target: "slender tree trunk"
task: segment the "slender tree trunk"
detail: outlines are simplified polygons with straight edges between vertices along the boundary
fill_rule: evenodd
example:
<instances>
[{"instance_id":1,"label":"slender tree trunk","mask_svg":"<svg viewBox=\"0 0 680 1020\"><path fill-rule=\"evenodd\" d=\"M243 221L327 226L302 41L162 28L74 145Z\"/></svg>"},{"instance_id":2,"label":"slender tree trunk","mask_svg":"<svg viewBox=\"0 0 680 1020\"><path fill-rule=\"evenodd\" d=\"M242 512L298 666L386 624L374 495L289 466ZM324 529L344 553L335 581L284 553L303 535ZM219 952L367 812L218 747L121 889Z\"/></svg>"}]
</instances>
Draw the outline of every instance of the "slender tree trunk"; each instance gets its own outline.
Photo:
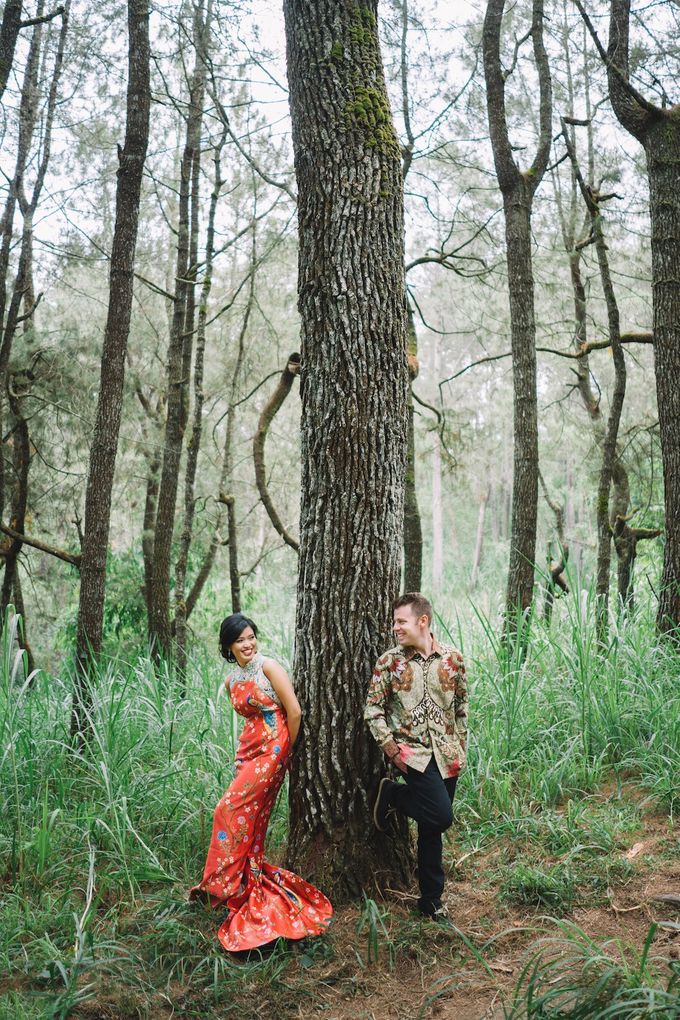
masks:
<instances>
[{"instance_id":1,"label":"slender tree trunk","mask_svg":"<svg viewBox=\"0 0 680 1020\"><path fill-rule=\"evenodd\" d=\"M553 543L549 541L547 557L547 575L543 615L544 621L549 629L554 606L556 586L560 588L566 593L570 592L564 576L569 554L569 549L565 540L564 529L564 508L551 498L549 492L542 475L539 472L539 478L546 502L554 514L558 541L558 560L553 560L552 552Z\"/></svg>"},{"instance_id":2,"label":"slender tree trunk","mask_svg":"<svg viewBox=\"0 0 680 1020\"><path fill-rule=\"evenodd\" d=\"M144 569L144 596L147 614L147 620L151 612L153 584L153 549L159 478L161 463L161 457L159 452L153 452L148 460L142 535L142 549Z\"/></svg>"},{"instance_id":3,"label":"slender tree trunk","mask_svg":"<svg viewBox=\"0 0 680 1020\"><path fill-rule=\"evenodd\" d=\"M250 285L248 298L240 332L235 365L233 370L223 454L223 462L220 491L229 490L226 496L228 539L227 541L232 613L241 612L241 577L238 554L239 550L236 510L236 497L233 491L233 444L236 421L236 396L245 354L245 342L255 297L255 269L257 262L256 237L255 227L253 226ZM262 467L264 464L264 444L262 450Z\"/></svg>"},{"instance_id":4,"label":"slender tree trunk","mask_svg":"<svg viewBox=\"0 0 680 1020\"><path fill-rule=\"evenodd\" d=\"M204 392L203 385L208 302L212 285L216 209L223 181L220 172L220 157L225 135L215 154L215 176L208 217L204 274L199 309L194 370L194 400L192 429L187 448L187 460L184 485L184 518L175 570L175 615L174 628L176 647L176 666L181 677L185 674L187 657L187 629L186 578L189 554L192 539L196 500L195 486L203 423ZM192 196L193 219L197 221L198 195L198 183L196 179ZM193 320L194 312L192 299L187 310L187 327L193 331ZM197 261L197 246L194 238L194 249L192 253L194 272ZM197 158L193 166L198 167Z\"/></svg>"},{"instance_id":5,"label":"slender tree trunk","mask_svg":"<svg viewBox=\"0 0 680 1020\"><path fill-rule=\"evenodd\" d=\"M614 542L618 559L618 585L619 605L622 612L631 613L634 609L634 565L637 554L637 545L639 541L658 537L661 533L661 529L631 528L627 522L628 518L618 516L615 521L612 528Z\"/></svg>"},{"instance_id":6,"label":"slender tree trunk","mask_svg":"<svg viewBox=\"0 0 680 1020\"><path fill-rule=\"evenodd\" d=\"M17 615L21 617L21 626L18 633L18 641L26 656L25 663L25 675L29 676L34 673L36 667L33 652L27 636L27 624L23 594L19 571L15 570L13 587L14 591L14 604Z\"/></svg>"},{"instance_id":7,"label":"slender tree trunk","mask_svg":"<svg viewBox=\"0 0 680 1020\"><path fill-rule=\"evenodd\" d=\"M415 437L413 396L409 394L408 410L407 457L405 477L404 508L404 578L403 587L406 592L420 591L422 580L422 563L423 543L422 528L417 497L415 469Z\"/></svg>"},{"instance_id":8,"label":"slender tree trunk","mask_svg":"<svg viewBox=\"0 0 680 1020\"><path fill-rule=\"evenodd\" d=\"M19 311L24 294L24 279L27 260L27 247L30 234L30 214L24 192L23 178L31 155L32 143L37 123L39 98L38 79L41 57L42 25L37 24L32 34L22 82L19 116L17 152L13 177L10 181L0 226L0 437L3 432L2 422L7 380L7 372ZM21 199L29 219L29 224L24 220L21 246L16 276L12 288L8 287L10 263L14 240L14 224L16 208ZM4 47L11 47L12 57L16 40L13 29L19 30L16 18L21 16L21 4L6 4L2 29ZM0 519L4 514L5 500L4 449L0 449ZM38 7L38 15L42 14L42 2Z\"/></svg>"},{"instance_id":9,"label":"slender tree trunk","mask_svg":"<svg viewBox=\"0 0 680 1020\"><path fill-rule=\"evenodd\" d=\"M443 586L443 521L441 440L439 430L432 432L433 439L432 464L432 594L435 599L441 594ZM440 345L436 340L433 346L433 378L437 381L440 377Z\"/></svg>"},{"instance_id":10,"label":"slender tree trunk","mask_svg":"<svg viewBox=\"0 0 680 1020\"><path fill-rule=\"evenodd\" d=\"M365 691L375 659L389 643L390 604L399 582L408 415L403 246L403 185L400 153L387 98L378 37L375 0L360 4L345 0L284 0L294 153L299 197L299 306L301 315L302 485L295 679L304 715L304 736L292 770L289 852L291 863L338 898L405 878L407 859L405 838L386 841L371 824L370 805L385 761L362 722Z\"/></svg>"},{"instance_id":11,"label":"slender tree trunk","mask_svg":"<svg viewBox=\"0 0 680 1020\"><path fill-rule=\"evenodd\" d=\"M422 580L422 566L423 542L422 527L417 495L416 474L415 424L414 400L412 390L412 385L418 375L418 341L412 307L407 302L407 347L409 376L411 385L408 404L407 433L407 455L404 496L404 580L403 587L406 592L420 591Z\"/></svg>"},{"instance_id":12,"label":"slender tree trunk","mask_svg":"<svg viewBox=\"0 0 680 1020\"><path fill-rule=\"evenodd\" d=\"M47 43L43 46L43 20L51 20L51 16L43 18L44 0L39 0L22 86L19 114L17 156L0 227L0 431L2 433L3 406L6 394L15 419L13 456L14 482L11 513L14 530L22 536L27 508L30 449L27 423L21 411L19 396L14 394L8 372L11 352L23 310L24 334L32 330L36 301L33 290L33 224L50 160L51 138L64 57L70 2L53 13L62 20L38 145L33 145L40 116L40 75L47 77ZM1 599L2 607L1 625L5 610L18 586L17 561L22 542L16 535L7 548ZM23 220L16 275L11 290L7 286L15 213L18 204ZM3 49L17 41L10 38L16 27L17 6L11 3L5 7L0 43ZM0 452L0 520L4 514L5 498L4 448ZM32 162L35 167L35 180L29 197L26 188L25 173ZM5 89L7 68L0 66L0 93Z\"/></svg>"},{"instance_id":13,"label":"slender tree trunk","mask_svg":"<svg viewBox=\"0 0 680 1020\"><path fill-rule=\"evenodd\" d=\"M603 292L607 309L608 329L615 370L615 380L606 430L602 442L602 461L599 478L597 497L598 548L596 582L598 635L604 640L607 631L611 557L610 491L617 458L618 433L626 388L626 369L621 337L619 311L610 272L607 250L603 232L602 215L597 195L587 184L581 173L572 141L566 124L562 121L563 135L574 174L589 214L592 238L595 244ZM576 292L577 312L579 296Z\"/></svg>"},{"instance_id":14,"label":"slender tree trunk","mask_svg":"<svg viewBox=\"0 0 680 1020\"><path fill-rule=\"evenodd\" d=\"M8 388L10 406L15 422L12 432L13 448L13 465L14 481L12 493L10 525L16 532L23 534L25 530L25 521L28 498L28 479L31 457L28 424L22 412L19 398L12 393L11 382ZM7 548L3 550L4 564L4 571L2 587L0 595L0 631L3 626L7 608L12 599L18 567L18 559L22 546L21 539L11 539Z\"/></svg>"},{"instance_id":15,"label":"slender tree trunk","mask_svg":"<svg viewBox=\"0 0 680 1020\"><path fill-rule=\"evenodd\" d=\"M195 262L195 240L198 224L195 166L200 159L200 142L206 79L204 32L201 7L195 11L193 34L195 53L195 65L189 90L189 107L186 119L186 140L181 164L175 293L171 331L167 359L167 410L162 464L157 501L149 622L149 640L155 655L171 655L170 584L172 550L181 459L187 419L189 381L193 341Z\"/></svg>"},{"instance_id":16,"label":"slender tree trunk","mask_svg":"<svg viewBox=\"0 0 680 1020\"><path fill-rule=\"evenodd\" d=\"M511 340L513 371L513 428L514 444L510 550L506 603L509 622L514 619L518 610L525 612L531 606L533 595L537 518L538 478L538 439L534 300L534 286L531 245L531 200L518 188L519 194L509 201L504 201L506 232L506 244L511 324Z\"/></svg>"},{"instance_id":17,"label":"slender tree trunk","mask_svg":"<svg viewBox=\"0 0 680 1020\"><path fill-rule=\"evenodd\" d=\"M610 577L611 535L609 503L610 491L615 462L619 428L626 388L626 374L625 359L620 341L619 313L613 290L599 212L595 209L593 216L597 253L608 312L608 324L615 371L615 380L605 438L602 450L602 461L597 498L598 550L596 589L598 600L598 619L600 636L605 637L607 626Z\"/></svg>"},{"instance_id":18,"label":"slender tree trunk","mask_svg":"<svg viewBox=\"0 0 680 1020\"><path fill-rule=\"evenodd\" d=\"M533 197L547 167L552 135L552 90L549 66L543 40L543 0L533 0L531 34L539 82L539 138L533 164L523 173L516 164L508 133L505 92L507 75L501 67L500 44L505 0L488 0L482 40L489 126L497 179L503 198L510 311L514 398L513 405L514 454L511 531L506 606L506 624L512 632L519 612L524 616L532 604L533 595L538 493L538 455L534 291L531 242L531 216Z\"/></svg>"},{"instance_id":19,"label":"slender tree trunk","mask_svg":"<svg viewBox=\"0 0 680 1020\"><path fill-rule=\"evenodd\" d=\"M102 353L100 385L87 481L77 636L77 676L71 723L72 733L81 733L86 725L87 689L83 679L93 659L99 655L101 647L112 490L121 416L126 354L130 324L141 185L149 134L150 82L149 11L146 0L128 0L128 28L129 38L126 136L123 149L120 153L116 197L116 217L110 265L109 304Z\"/></svg>"},{"instance_id":20,"label":"slender tree trunk","mask_svg":"<svg viewBox=\"0 0 680 1020\"><path fill-rule=\"evenodd\" d=\"M490 493L490 487L487 487L480 498L475 546L471 574L470 584L471 590L475 589L477 584L480 565L481 565L483 546L484 528L487 506Z\"/></svg>"}]
</instances>

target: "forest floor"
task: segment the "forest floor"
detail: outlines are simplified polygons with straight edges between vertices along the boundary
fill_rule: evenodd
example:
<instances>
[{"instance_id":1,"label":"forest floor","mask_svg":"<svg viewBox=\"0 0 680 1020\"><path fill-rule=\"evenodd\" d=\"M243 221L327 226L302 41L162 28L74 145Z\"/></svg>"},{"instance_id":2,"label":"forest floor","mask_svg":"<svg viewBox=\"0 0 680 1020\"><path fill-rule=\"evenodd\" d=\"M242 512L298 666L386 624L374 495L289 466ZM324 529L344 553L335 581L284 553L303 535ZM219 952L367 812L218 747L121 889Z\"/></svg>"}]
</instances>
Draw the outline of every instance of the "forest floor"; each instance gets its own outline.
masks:
<instances>
[{"instance_id":1,"label":"forest floor","mask_svg":"<svg viewBox=\"0 0 680 1020\"><path fill-rule=\"evenodd\" d=\"M218 916L202 906L179 902L175 891L149 884L147 898L134 904L108 899L99 903L91 937L98 949L73 977L70 1000L54 998L56 985L24 978L0 981L0 1017L73 1017L82 1020L131 1020L137 1018L190 1017L284 1020L314 1016L337 1020L460 1020L547 1015L523 1012L522 987L532 972L526 965L542 946L547 961L566 960L566 971L596 949L624 970L639 961L654 922L649 958L662 987L680 952L680 842L667 812L663 814L636 786L614 783L583 799L575 826L568 824L573 801L542 819L540 808L530 827L517 826L505 835L484 837L472 846L452 830L447 845L447 905L455 927L451 931L418 919L409 909L415 898L402 894L339 909L327 936L295 945L278 945L265 958L235 963L215 949ZM653 1016L680 1017L679 1007ZM84 985L91 983L89 999L80 998Z\"/></svg>"}]
</instances>

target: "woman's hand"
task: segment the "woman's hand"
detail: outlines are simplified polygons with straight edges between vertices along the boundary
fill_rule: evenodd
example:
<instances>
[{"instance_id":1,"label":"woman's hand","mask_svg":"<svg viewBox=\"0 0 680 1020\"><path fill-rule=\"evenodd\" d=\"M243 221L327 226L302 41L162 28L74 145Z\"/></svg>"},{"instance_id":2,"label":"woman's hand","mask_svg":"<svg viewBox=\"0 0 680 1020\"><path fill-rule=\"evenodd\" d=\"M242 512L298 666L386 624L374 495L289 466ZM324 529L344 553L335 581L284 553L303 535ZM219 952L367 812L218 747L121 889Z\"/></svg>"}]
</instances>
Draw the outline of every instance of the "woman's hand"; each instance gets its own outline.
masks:
<instances>
[{"instance_id":1,"label":"woman's hand","mask_svg":"<svg viewBox=\"0 0 680 1020\"><path fill-rule=\"evenodd\" d=\"M264 658L262 666L263 670L280 700L287 719L288 728L292 747L295 743L299 734L301 719L301 709L290 680L286 672L281 665L271 658Z\"/></svg>"}]
</instances>

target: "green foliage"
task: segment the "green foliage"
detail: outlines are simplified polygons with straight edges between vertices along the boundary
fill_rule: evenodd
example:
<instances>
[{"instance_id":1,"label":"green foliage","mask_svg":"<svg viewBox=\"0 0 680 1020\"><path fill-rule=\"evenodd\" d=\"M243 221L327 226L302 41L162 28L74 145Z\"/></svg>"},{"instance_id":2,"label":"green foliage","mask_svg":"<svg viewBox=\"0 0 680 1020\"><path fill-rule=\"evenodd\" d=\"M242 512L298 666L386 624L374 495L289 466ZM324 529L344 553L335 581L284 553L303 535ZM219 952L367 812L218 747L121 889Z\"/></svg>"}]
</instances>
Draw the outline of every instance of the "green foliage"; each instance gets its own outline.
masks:
<instances>
[{"instance_id":1,"label":"green foliage","mask_svg":"<svg viewBox=\"0 0 680 1020\"><path fill-rule=\"evenodd\" d=\"M388 913L387 909L379 907L375 900L369 897L364 893L362 911L357 923L357 934L366 934L366 962L357 951L357 957L363 966L377 964L379 960L381 946L387 949L390 968L394 967L395 951L394 944L390 938L389 931L386 924Z\"/></svg>"},{"instance_id":2,"label":"green foliage","mask_svg":"<svg viewBox=\"0 0 680 1020\"><path fill-rule=\"evenodd\" d=\"M103 620L102 639L103 654L113 657L122 654L131 658L144 654L147 649L146 624L146 610L143 594L144 579L142 562L137 552L131 550L119 553L109 550L106 571L106 595ZM56 641L60 647L69 651L74 647L77 624L77 605L69 608Z\"/></svg>"},{"instance_id":3,"label":"green foliage","mask_svg":"<svg viewBox=\"0 0 680 1020\"><path fill-rule=\"evenodd\" d=\"M333 953L333 933L296 951L277 948L272 957L238 968L223 954L215 937L215 913L185 902L186 891L202 870L214 805L231 779L239 722L221 691L222 666L215 655L193 659L183 693L171 673L140 657L129 663L112 661L92 679L92 735L83 755L74 753L69 736L70 678L40 674L23 682L22 658L15 648L16 619L10 616L4 628L0 661L0 858L5 881L0 927L0 968L20 984L6 1001L7 1016L65 1016L80 996L101 988L103 975L114 973L122 991L152 1015L162 1007L155 991L178 981L186 990L187 1004L208 1002L222 1014L256 985L258 995L287 996L290 970L312 971ZM636 866L623 855L640 823L640 808L622 795L622 784L638 784L674 817L679 800L680 748L680 665L672 649L658 643L651 618L615 627L606 657L598 646L586 603L560 627L548 632L535 620L526 656L516 656L497 637L485 616L454 639L467 656L472 695L470 760L456 796L455 854L467 859L457 870L475 869L476 850L503 847L502 864L486 864L475 880L497 882L506 902L558 915L585 901L606 901L608 886L627 880ZM389 919L386 906L366 897L358 924L357 959L363 969L394 966L399 958L428 962L445 937L436 926ZM589 1003L586 977L614 965L610 988L617 1003L640 1002L656 986L662 1004L668 989L647 960L635 986L632 964L593 947L594 964L587 963L583 941L570 935L560 952L580 945L579 996ZM247 608L263 625L262 644L290 666L293 632L264 601L249 600ZM529 995L549 995L553 959L544 953L536 969L523 974L510 1017L520 1017ZM275 856L286 837L287 807L284 792L273 814L268 846ZM484 958L485 949L457 934L458 951ZM40 990L40 1013L20 989ZM542 1016L558 1015L547 998Z\"/></svg>"},{"instance_id":4,"label":"green foliage","mask_svg":"<svg viewBox=\"0 0 680 1020\"><path fill-rule=\"evenodd\" d=\"M547 1019L568 1016L574 1020L637 1020L644 1017L656 1020L673 1020L679 1016L680 988L680 965L675 961L654 961L651 951L658 926L652 923L641 951L625 950L616 942L597 943L575 925L564 921L553 923L557 932L542 939L538 951L532 954L519 977L511 1003L504 1011L505 1020L524 1020L529 1017Z\"/></svg>"},{"instance_id":5,"label":"green foliage","mask_svg":"<svg viewBox=\"0 0 680 1020\"><path fill-rule=\"evenodd\" d=\"M575 882L571 870L560 865L546 871L519 862L513 866L510 874L502 884L501 895L508 903L544 908L552 913L561 914L571 911L575 894Z\"/></svg>"}]
</instances>

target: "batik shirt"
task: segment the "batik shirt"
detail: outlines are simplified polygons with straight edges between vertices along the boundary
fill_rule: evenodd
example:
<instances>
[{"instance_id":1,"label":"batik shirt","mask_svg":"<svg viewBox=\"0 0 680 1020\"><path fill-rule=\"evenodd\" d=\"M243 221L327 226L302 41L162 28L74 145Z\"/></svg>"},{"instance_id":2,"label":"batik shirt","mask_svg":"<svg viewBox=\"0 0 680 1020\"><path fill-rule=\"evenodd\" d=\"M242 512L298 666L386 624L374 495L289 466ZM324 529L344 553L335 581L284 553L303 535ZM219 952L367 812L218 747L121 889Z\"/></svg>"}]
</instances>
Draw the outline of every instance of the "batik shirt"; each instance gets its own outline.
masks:
<instances>
[{"instance_id":1,"label":"batik shirt","mask_svg":"<svg viewBox=\"0 0 680 1020\"><path fill-rule=\"evenodd\" d=\"M377 660L369 686L364 717L375 739L390 757L400 752L402 760L411 768L423 773L433 755L443 777L458 776L466 761L468 693L464 664L460 653L449 646L434 641L432 654L426 659L412 648L396 647L387 651Z\"/></svg>"}]
</instances>

